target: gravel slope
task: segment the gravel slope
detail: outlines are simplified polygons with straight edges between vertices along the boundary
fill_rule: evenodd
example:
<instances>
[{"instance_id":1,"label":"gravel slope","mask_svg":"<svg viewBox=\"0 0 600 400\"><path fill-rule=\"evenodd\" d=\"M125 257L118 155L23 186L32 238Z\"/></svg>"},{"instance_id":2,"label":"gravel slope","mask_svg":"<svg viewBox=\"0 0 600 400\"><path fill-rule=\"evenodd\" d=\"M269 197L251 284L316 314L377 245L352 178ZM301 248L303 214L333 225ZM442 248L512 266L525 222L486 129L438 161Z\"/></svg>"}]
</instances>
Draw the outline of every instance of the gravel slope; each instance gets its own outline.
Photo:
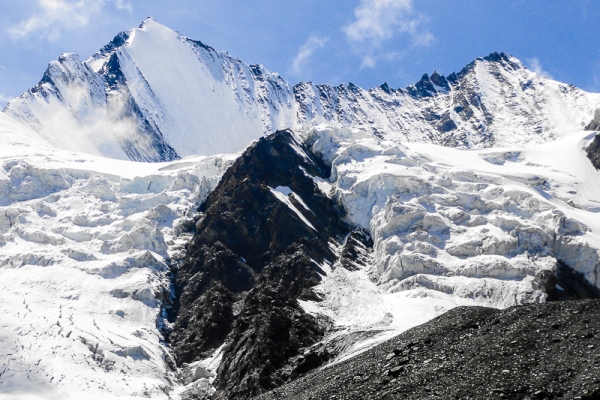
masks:
<instances>
[{"instance_id":1,"label":"gravel slope","mask_svg":"<svg viewBox=\"0 0 600 400\"><path fill-rule=\"evenodd\" d=\"M498 398L521 399L600 399L600 300L582 300L575 301L517 306L502 310L479 307L459 307L425 324L415 328L348 361L310 373L294 382L259 397L263 399L392 399L400 398L417 399L491 399Z\"/></svg>"}]
</instances>

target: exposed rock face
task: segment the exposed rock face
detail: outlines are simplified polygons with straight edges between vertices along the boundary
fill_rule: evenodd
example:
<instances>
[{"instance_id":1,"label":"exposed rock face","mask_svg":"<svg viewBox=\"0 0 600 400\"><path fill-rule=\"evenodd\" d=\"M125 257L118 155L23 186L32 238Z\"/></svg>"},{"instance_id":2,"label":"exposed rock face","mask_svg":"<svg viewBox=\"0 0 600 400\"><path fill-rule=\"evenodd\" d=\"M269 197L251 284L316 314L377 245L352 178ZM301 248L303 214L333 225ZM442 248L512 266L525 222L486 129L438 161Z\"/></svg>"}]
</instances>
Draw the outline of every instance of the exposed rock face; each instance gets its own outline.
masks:
<instances>
[{"instance_id":1,"label":"exposed rock face","mask_svg":"<svg viewBox=\"0 0 600 400\"><path fill-rule=\"evenodd\" d=\"M585 130L595 131L596 130L600 130L600 109L598 109L594 112L594 116L593 118L588 125L585 126Z\"/></svg>"},{"instance_id":2,"label":"exposed rock face","mask_svg":"<svg viewBox=\"0 0 600 400\"><path fill-rule=\"evenodd\" d=\"M503 310L478 307L460 307L397 337L352 359L328 368L315 371L283 387L264 395L260 399L391 399L469 398L478 399L508 398L513 399L544 399L563 398L596 399L600 397L600 300L587 300L519 306Z\"/></svg>"},{"instance_id":3,"label":"exposed rock face","mask_svg":"<svg viewBox=\"0 0 600 400\"><path fill-rule=\"evenodd\" d=\"M583 275L567 265L563 261L558 261L556 267L553 271L548 271L540 276L539 286L548 294L547 301L561 301L587 299L600 299L600 289L589 282ZM533 284L534 288L537 287L536 283Z\"/></svg>"},{"instance_id":4,"label":"exposed rock face","mask_svg":"<svg viewBox=\"0 0 600 400\"><path fill-rule=\"evenodd\" d=\"M600 137L597 133L592 142L586 149L586 153L588 157L596 169L600 170Z\"/></svg>"},{"instance_id":5,"label":"exposed rock face","mask_svg":"<svg viewBox=\"0 0 600 400\"><path fill-rule=\"evenodd\" d=\"M333 263L339 256L335 250L351 231L351 227L343 221L344 211L320 190L312 177L329 177L329 169L296 140L290 131L280 131L253 144L224 175L220 183L201 207L201 214L196 225L194 238L188 247L188 257L176 275L176 294L179 301L175 325L170 337L179 364L192 362L207 357L223 344L222 361L218 370L215 385L219 391L218 398L247 398L283 384L291 375L296 376L322 364L324 353L304 357L301 350L317 342L323 337L325 330L321 322L303 311L296 299L319 300L311 288L320 282L323 263ZM366 240L364 234L354 233L347 242L340 256L349 267L355 262L360 262L360 255L352 249L353 240L360 244Z\"/></svg>"}]
</instances>

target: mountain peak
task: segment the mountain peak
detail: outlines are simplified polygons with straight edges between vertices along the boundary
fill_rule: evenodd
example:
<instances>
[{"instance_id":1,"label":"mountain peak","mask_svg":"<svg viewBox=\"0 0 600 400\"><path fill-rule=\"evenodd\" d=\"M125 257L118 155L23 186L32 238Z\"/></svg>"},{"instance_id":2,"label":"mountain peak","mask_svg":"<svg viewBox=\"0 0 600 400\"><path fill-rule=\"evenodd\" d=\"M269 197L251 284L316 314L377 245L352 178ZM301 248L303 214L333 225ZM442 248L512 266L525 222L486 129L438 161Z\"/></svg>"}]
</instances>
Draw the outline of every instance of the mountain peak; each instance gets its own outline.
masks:
<instances>
[{"instance_id":1,"label":"mountain peak","mask_svg":"<svg viewBox=\"0 0 600 400\"><path fill-rule=\"evenodd\" d=\"M141 31L157 33L173 33L182 36L175 30L157 21L157 20L150 16L143 21L137 29L131 30L135 33L137 31Z\"/></svg>"},{"instance_id":2,"label":"mountain peak","mask_svg":"<svg viewBox=\"0 0 600 400\"><path fill-rule=\"evenodd\" d=\"M149 17L137 28L119 34L101 50L82 63L74 55L66 54L53 62L39 84L18 100L10 101L5 112L50 137L63 138L63 129L56 129L55 110L50 109L47 98L52 97L68 111L66 115L77 128L102 125L89 120L89 116L106 114L102 121L110 120L111 129L102 131L134 132L131 136L120 133L110 136L111 148L123 150L110 153L140 161L164 161L195 154L208 155L238 151L260 136L285 128L297 129L324 123L363 129L378 136L411 142L430 142L456 147L491 147L503 145L538 143L558 138L589 123L600 101L593 96L573 96L555 86L548 86L542 100L535 98L526 86L509 84L506 80L528 82L531 76L518 59L504 52L494 52L474 60L459 72L444 76L437 70L404 89L394 89L387 82L368 92L350 82L335 86L302 82L292 87L278 75L257 64L249 65L224 52L218 52L202 42L190 39ZM569 126L554 122L550 99L557 96L578 104L565 111ZM449 95L450 109L430 108L431 99ZM109 154L94 141L94 132L84 148L91 153ZM407 114L398 108L408 101L415 113ZM81 100L81 87L88 91L86 102ZM71 149L70 141L56 139L66 148ZM507 109L514 117L503 121ZM366 106L372 101L382 103L373 108ZM127 121L135 123L135 127L126 127ZM525 122L521 115L530 115Z\"/></svg>"},{"instance_id":3,"label":"mountain peak","mask_svg":"<svg viewBox=\"0 0 600 400\"><path fill-rule=\"evenodd\" d=\"M383 84L379 86L383 91L389 94L392 94L396 91L392 88L391 88L387 82L384 82Z\"/></svg>"},{"instance_id":4,"label":"mountain peak","mask_svg":"<svg viewBox=\"0 0 600 400\"><path fill-rule=\"evenodd\" d=\"M79 61L79 57L78 54L70 52L66 53L62 53L58 60L58 61L62 63L68 60Z\"/></svg>"},{"instance_id":5,"label":"mountain peak","mask_svg":"<svg viewBox=\"0 0 600 400\"><path fill-rule=\"evenodd\" d=\"M494 62L509 61L511 56L504 52L499 53L497 52L493 52L488 55L482 58L485 60Z\"/></svg>"},{"instance_id":6,"label":"mountain peak","mask_svg":"<svg viewBox=\"0 0 600 400\"><path fill-rule=\"evenodd\" d=\"M484 61L503 65L508 66L514 69L519 69L524 66L520 60L513 56L505 52L492 52L486 56L477 58L474 62L480 61Z\"/></svg>"},{"instance_id":7,"label":"mountain peak","mask_svg":"<svg viewBox=\"0 0 600 400\"><path fill-rule=\"evenodd\" d=\"M141 29L142 29L148 24L153 23L157 23L157 22L152 16L148 16L147 18L143 20L139 27Z\"/></svg>"}]
</instances>

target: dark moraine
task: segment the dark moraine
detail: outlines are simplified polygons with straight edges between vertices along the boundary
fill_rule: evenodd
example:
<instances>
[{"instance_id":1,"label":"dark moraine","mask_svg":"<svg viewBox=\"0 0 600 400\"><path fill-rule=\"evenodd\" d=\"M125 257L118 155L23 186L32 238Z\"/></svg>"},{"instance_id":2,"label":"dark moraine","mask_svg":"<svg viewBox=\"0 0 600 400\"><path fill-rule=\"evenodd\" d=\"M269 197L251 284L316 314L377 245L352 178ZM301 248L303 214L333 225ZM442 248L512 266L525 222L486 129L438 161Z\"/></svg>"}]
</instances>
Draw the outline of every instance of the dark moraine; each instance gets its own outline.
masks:
<instances>
[{"instance_id":1,"label":"dark moraine","mask_svg":"<svg viewBox=\"0 0 600 400\"><path fill-rule=\"evenodd\" d=\"M259 397L263 400L287 399L291 400L352 399L600 399L600 300L579 300L518 306L503 310L479 307L458 307L425 324L410 330L348 361L314 371L291 383Z\"/></svg>"}]
</instances>

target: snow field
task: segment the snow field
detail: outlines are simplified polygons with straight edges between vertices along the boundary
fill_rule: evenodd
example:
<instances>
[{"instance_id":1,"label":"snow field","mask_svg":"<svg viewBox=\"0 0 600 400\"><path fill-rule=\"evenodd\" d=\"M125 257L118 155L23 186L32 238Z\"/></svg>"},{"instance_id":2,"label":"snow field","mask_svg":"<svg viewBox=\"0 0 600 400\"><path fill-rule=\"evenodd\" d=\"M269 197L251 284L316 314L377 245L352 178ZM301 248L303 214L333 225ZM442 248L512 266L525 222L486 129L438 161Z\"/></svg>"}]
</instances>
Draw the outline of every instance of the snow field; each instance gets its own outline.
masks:
<instances>
[{"instance_id":1,"label":"snow field","mask_svg":"<svg viewBox=\"0 0 600 400\"><path fill-rule=\"evenodd\" d=\"M0 153L2 195L0 199L0 355L0 398L22 399L39 398L168 398L178 382L174 371L168 366L174 363L158 329L167 322L161 312L172 300L168 260L176 261L185 255L184 245L190 238L181 226L192 216L195 207L216 184L236 156L195 157L172 163L146 164L105 159L31 145L31 140L3 135Z\"/></svg>"}]
</instances>

